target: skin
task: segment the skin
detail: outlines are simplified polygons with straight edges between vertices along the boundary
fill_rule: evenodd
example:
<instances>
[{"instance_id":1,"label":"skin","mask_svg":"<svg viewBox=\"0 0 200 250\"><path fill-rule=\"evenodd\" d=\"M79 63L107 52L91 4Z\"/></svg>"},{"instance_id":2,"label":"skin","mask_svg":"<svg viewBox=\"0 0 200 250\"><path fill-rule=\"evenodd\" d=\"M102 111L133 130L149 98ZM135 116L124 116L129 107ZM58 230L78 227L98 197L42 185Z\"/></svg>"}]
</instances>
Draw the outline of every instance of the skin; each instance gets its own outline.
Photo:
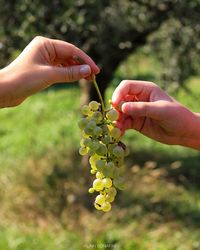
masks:
<instances>
[{"instance_id":1,"label":"skin","mask_svg":"<svg viewBox=\"0 0 200 250\"><path fill-rule=\"evenodd\" d=\"M76 81L82 78L86 78L89 79L91 75L98 74L100 70L91 58L81 50L72 44L62 41L38 36L33 39L16 59L6 67L0 70L0 108L16 106L23 102L27 97L50 86L55 83L60 82L71 82ZM83 65L77 58L77 57L82 59Z\"/></svg>"},{"instance_id":2,"label":"skin","mask_svg":"<svg viewBox=\"0 0 200 250\"><path fill-rule=\"evenodd\" d=\"M121 129L122 133L129 129L134 129L152 139L165 144L174 145L180 145L200 150L200 114L191 111L168 95L154 83L144 81L124 80L119 85L114 92L112 98L112 103L115 109L117 109L120 115L116 125Z\"/></svg>"}]
</instances>

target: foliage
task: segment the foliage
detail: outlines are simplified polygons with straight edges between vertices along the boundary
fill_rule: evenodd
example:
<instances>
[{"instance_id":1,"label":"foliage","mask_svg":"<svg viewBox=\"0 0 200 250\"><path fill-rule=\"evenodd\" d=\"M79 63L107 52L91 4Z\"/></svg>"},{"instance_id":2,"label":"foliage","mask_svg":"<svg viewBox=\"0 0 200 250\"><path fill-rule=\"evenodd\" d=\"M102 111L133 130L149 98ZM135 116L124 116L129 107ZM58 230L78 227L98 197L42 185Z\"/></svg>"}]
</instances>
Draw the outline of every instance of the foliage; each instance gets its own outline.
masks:
<instances>
[{"instance_id":1,"label":"foliage","mask_svg":"<svg viewBox=\"0 0 200 250\"><path fill-rule=\"evenodd\" d=\"M117 68L126 58L131 53L146 44L152 44L151 49L158 55L160 60L163 65L163 74L165 82L171 82L182 83L191 74L196 73L199 63L199 56L197 56L199 51L199 26L198 19L200 4L199 0L194 0L190 1L184 0L167 0L163 1L155 0L148 1L144 0L125 1L115 0L104 1L84 0L73 1L69 0L52 0L49 4L49 1L30 0L10 1L0 0L1 7L0 14L0 19L1 23L0 34L1 44L0 48L1 54L1 65L5 65L9 57L15 54L16 49L21 49L36 35L42 35L54 38L67 40L79 46L89 53L102 68L102 72L99 76L99 80L103 92L112 78L114 73ZM149 35L152 35L149 43Z\"/></svg>"}]
</instances>

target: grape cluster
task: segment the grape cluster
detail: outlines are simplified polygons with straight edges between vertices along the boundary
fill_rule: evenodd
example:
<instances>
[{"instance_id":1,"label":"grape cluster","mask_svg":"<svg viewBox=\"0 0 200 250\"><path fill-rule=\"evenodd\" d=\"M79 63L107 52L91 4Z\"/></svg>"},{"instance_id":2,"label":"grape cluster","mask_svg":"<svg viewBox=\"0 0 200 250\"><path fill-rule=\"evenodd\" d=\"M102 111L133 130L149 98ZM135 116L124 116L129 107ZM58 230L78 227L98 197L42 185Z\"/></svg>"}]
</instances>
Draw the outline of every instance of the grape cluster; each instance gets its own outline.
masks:
<instances>
[{"instance_id":1,"label":"grape cluster","mask_svg":"<svg viewBox=\"0 0 200 250\"><path fill-rule=\"evenodd\" d=\"M81 110L84 117L80 120L78 125L82 132L82 138L80 143L80 147L79 151L80 155L89 155L89 161L91 168L90 173L96 176L96 179L94 180L91 188L88 189L89 193L99 192L95 199L94 205L97 210L101 210L107 212L111 210L111 204L114 200L117 193L117 189L122 190L125 188L124 179L122 175L122 171L120 167L123 166L124 158L128 153L126 146L120 141L121 133L119 129L115 126L115 122L118 118L118 112L112 108L106 111L103 109L101 104L95 101L91 101L88 105L84 105Z\"/></svg>"}]
</instances>

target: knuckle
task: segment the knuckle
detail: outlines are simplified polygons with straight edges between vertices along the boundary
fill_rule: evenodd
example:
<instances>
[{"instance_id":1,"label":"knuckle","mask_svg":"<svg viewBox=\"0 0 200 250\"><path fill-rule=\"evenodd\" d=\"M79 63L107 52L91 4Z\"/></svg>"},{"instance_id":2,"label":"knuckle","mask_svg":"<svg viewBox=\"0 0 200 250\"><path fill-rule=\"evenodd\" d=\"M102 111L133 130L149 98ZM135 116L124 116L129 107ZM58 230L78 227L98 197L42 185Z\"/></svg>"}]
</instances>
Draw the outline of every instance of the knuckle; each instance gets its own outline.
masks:
<instances>
[{"instance_id":1,"label":"knuckle","mask_svg":"<svg viewBox=\"0 0 200 250\"><path fill-rule=\"evenodd\" d=\"M147 81L147 84L152 86L153 87L159 88L159 86L155 83L151 81Z\"/></svg>"},{"instance_id":2,"label":"knuckle","mask_svg":"<svg viewBox=\"0 0 200 250\"><path fill-rule=\"evenodd\" d=\"M33 39L33 43L34 42L39 45L44 45L49 39L45 37L41 36L37 36Z\"/></svg>"},{"instance_id":3,"label":"knuckle","mask_svg":"<svg viewBox=\"0 0 200 250\"><path fill-rule=\"evenodd\" d=\"M120 84L121 85L125 85L130 84L130 80L122 80Z\"/></svg>"},{"instance_id":4,"label":"knuckle","mask_svg":"<svg viewBox=\"0 0 200 250\"><path fill-rule=\"evenodd\" d=\"M67 81L73 81L74 79L74 71L72 67L70 67L67 69L66 80Z\"/></svg>"},{"instance_id":5,"label":"knuckle","mask_svg":"<svg viewBox=\"0 0 200 250\"><path fill-rule=\"evenodd\" d=\"M141 110L143 110L143 115L146 116L148 115L149 111L149 106L145 104L142 104L141 106Z\"/></svg>"},{"instance_id":6,"label":"knuckle","mask_svg":"<svg viewBox=\"0 0 200 250\"><path fill-rule=\"evenodd\" d=\"M37 41L42 41L47 38L44 37L42 36L37 36L32 40Z\"/></svg>"}]
</instances>

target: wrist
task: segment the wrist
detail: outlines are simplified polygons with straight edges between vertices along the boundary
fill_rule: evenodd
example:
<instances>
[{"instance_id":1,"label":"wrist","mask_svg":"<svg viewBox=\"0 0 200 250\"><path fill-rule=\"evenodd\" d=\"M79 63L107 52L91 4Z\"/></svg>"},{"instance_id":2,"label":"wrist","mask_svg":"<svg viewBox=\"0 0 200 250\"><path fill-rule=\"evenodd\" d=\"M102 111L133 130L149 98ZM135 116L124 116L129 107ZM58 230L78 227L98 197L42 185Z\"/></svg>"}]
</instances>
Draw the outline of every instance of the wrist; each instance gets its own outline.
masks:
<instances>
[{"instance_id":1,"label":"wrist","mask_svg":"<svg viewBox=\"0 0 200 250\"><path fill-rule=\"evenodd\" d=\"M2 108L6 106L6 98L7 100L6 90L8 83L7 85L8 78L7 80L7 75L5 71L5 69L1 69L0 72L0 108Z\"/></svg>"},{"instance_id":2,"label":"wrist","mask_svg":"<svg viewBox=\"0 0 200 250\"><path fill-rule=\"evenodd\" d=\"M6 67L0 70L0 108L8 107L12 106L16 106L15 103L15 93L14 89L15 87L13 83L15 83L16 82L14 77L13 76L13 72L14 71L10 70L9 66Z\"/></svg>"},{"instance_id":3,"label":"wrist","mask_svg":"<svg viewBox=\"0 0 200 250\"><path fill-rule=\"evenodd\" d=\"M200 113L192 113L192 115L189 126L188 127L188 134L182 138L181 139L180 145L188 147L195 149L200 150Z\"/></svg>"}]
</instances>

